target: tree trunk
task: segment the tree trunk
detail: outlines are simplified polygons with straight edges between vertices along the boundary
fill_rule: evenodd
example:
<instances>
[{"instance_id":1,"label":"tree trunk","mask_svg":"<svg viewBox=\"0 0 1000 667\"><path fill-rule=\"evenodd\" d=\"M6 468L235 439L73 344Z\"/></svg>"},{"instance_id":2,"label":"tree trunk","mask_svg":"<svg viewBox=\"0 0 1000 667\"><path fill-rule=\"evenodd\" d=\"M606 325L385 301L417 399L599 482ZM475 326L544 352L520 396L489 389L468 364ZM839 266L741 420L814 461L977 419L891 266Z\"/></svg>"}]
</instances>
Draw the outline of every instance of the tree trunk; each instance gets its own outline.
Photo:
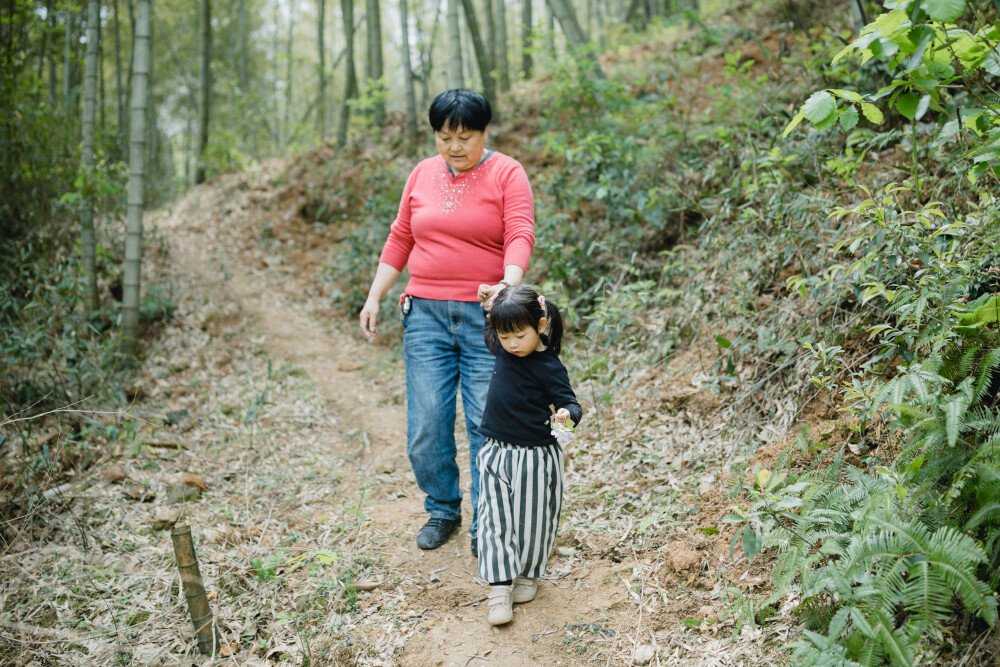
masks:
<instances>
[{"instance_id":1,"label":"tree trunk","mask_svg":"<svg viewBox=\"0 0 1000 667\"><path fill-rule=\"evenodd\" d=\"M192 146L192 137L194 132L193 123L193 113L190 107L185 109L186 131L184 137L184 168L183 175L185 184L190 183L191 176L192 156L193 151Z\"/></svg>"},{"instance_id":2,"label":"tree trunk","mask_svg":"<svg viewBox=\"0 0 1000 667\"><path fill-rule=\"evenodd\" d=\"M432 73L432 68L434 44L438 30L441 7L441 2L435 2L435 14L433 22L430 23L430 33L426 39L420 39L421 46L419 50L420 55L421 91L421 100L419 105L421 109L427 108L430 96L429 83ZM419 35L420 22L417 21L418 37Z\"/></svg>"},{"instance_id":3,"label":"tree trunk","mask_svg":"<svg viewBox=\"0 0 1000 667\"><path fill-rule=\"evenodd\" d=\"M464 37L461 44L462 48L463 80L469 88L476 88L477 74L476 70L477 64L477 60L471 38L467 31L467 28L460 28ZM462 19L460 15L460 27L462 24ZM460 9L460 13L464 13L464 9Z\"/></svg>"},{"instance_id":4,"label":"tree trunk","mask_svg":"<svg viewBox=\"0 0 1000 667\"><path fill-rule=\"evenodd\" d=\"M496 58L497 78L498 88L501 93L507 92L510 87L510 74L508 54L508 39L505 0L495 0L496 15L495 22L497 31L496 40Z\"/></svg>"},{"instance_id":5,"label":"tree trunk","mask_svg":"<svg viewBox=\"0 0 1000 667\"><path fill-rule=\"evenodd\" d=\"M103 63L104 61L104 49L103 29L99 18L97 24L98 56L98 97L97 102L98 126L103 136L105 127L105 80Z\"/></svg>"},{"instance_id":6,"label":"tree trunk","mask_svg":"<svg viewBox=\"0 0 1000 667\"><path fill-rule=\"evenodd\" d=\"M119 9L119 0L113 0L114 41L115 61L116 93L115 104L116 102L117 135L119 138L119 145L124 135L124 130L126 121L122 66Z\"/></svg>"},{"instance_id":7,"label":"tree trunk","mask_svg":"<svg viewBox=\"0 0 1000 667\"><path fill-rule=\"evenodd\" d=\"M631 0L625 15L624 22L638 31L643 31L646 27L646 16L648 12L645 10L646 6L645 0Z\"/></svg>"},{"instance_id":8,"label":"tree trunk","mask_svg":"<svg viewBox=\"0 0 1000 667\"><path fill-rule=\"evenodd\" d=\"M407 0L399 0L400 8L402 51L401 56L404 78L404 91L406 115L406 126L407 144L412 152L416 147L418 136L416 106L413 71L410 56L409 23Z\"/></svg>"},{"instance_id":9,"label":"tree trunk","mask_svg":"<svg viewBox=\"0 0 1000 667\"><path fill-rule=\"evenodd\" d=\"M284 135L280 102L281 92L279 88L280 76L280 60L279 56L280 48L280 4L276 2L273 6L274 8L272 34L272 93L269 97L269 111L273 113L275 132L275 143L279 148L282 144L282 139Z\"/></svg>"},{"instance_id":10,"label":"tree trunk","mask_svg":"<svg viewBox=\"0 0 1000 667\"><path fill-rule=\"evenodd\" d=\"M248 59L247 48L246 9L245 4L245 0L240 0L238 5L239 21L239 40L240 44L239 49L238 83L239 87L242 92L246 92L248 71L247 60Z\"/></svg>"},{"instance_id":11,"label":"tree trunk","mask_svg":"<svg viewBox=\"0 0 1000 667\"><path fill-rule=\"evenodd\" d=\"M547 49L550 61L555 62L558 58L555 36L555 18L550 5L546 1L545 5L546 11L546 21L547 29L546 33Z\"/></svg>"},{"instance_id":12,"label":"tree trunk","mask_svg":"<svg viewBox=\"0 0 1000 667\"><path fill-rule=\"evenodd\" d=\"M369 93L375 95L375 103L373 109L373 125L381 131L384 124L385 107L384 102L384 94L382 40L379 0L366 0L367 52L367 72L370 88Z\"/></svg>"},{"instance_id":13,"label":"tree trunk","mask_svg":"<svg viewBox=\"0 0 1000 667\"><path fill-rule=\"evenodd\" d=\"M594 0L594 29L592 33L592 39L596 40L599 50L605 50L604 23L604 6L600 0Z\"/></svg>"},{"instance_id":14,"label":"tree trunk","mask_svg":"<svg viewBox=\"0 0 1000 667\"><path fill-rule=\"evenodd\" d=\"M496 68L497 66L497 53L495 15L493 0L484 0L484 12L486 20L485 25L487 52L489 67L489 75L494 84L495 89L497 78Z\"/></svg>"},{"instance_id":15,"label":"tree trunk","mask_svg":"<svg viewBox=\"0 0 1000 667\"><path fill-rule=\"evenodd\" d=\"M570 49L580 54L587 42L587 38L579 24L573 7L569 0L546 0L549 5L565 36ZM596 76L604 79L604 74L599 63L593 53L586 53L583 57L590 63Z\"/></svg>"},{"instance_id":16,"label":"tree trunk","mask_svg":"<svg viewBox=\"0 0 1000 667\"><path fill-rule=\"evenodd\" d=\"M461 38L459 15L459 6L460 0L447 0L448 49L448 81L447 85L448 89L463 88L464 84L462 67Z\"/></svg>"},{"instance_id":17,"label":"tree trunk","mask_svg":"<svg viewBox=\"0 0 1000 667\"><path fill-rule=\"evenodd\" d=\"M145 151L147 160L146 183L158 184L157 173L159 169L158 157L160 148L157 127L155 97L152 93L155 89L155 60L152 56L155 52L156 0L149 0L150 6L149 52L150 54L147 85L147 142ZM146 190L146 197L147 201L155 198L158 189L152 189L152 198L150 190Z\"/></svg>"},{"instance_id":18,"label":"tree trunk","mask_svg":"<svg viewBox=\"0 0 1000 667\"><path fill-rule=\"evenodd\" d=\"M122 315L121 348L124 353L134 357L137 350L141 263L142 254L145 175L144 171L145 155L147 88L150 57L149 43L150 31L150 0L136 0L137 18L134 45L135 54L132 89L133 93L131 119L128 193Z\"/></svg>"},{"instance_id":19,"label":"tree trunk","mask_svg":"<svg viewBox=\"0 0 1000 667\"><path fill-rule=\"evenodd\" d=\"M327 113L325 55L325 42L324 38L325 18L325 0L318 0L318 89L317 129L321 143L327 133Z\"/></svg>"},{"instance_id":20,"label":"tree trunk","mask_svg":"<svg viewBox=\"0 0 1000 667\"><path fill-rule=\"evenodd\" d=\"M81 171L83 186L82 206L80 219L81 227L81 246L85 288L85 304L89 311L94 312L99 307L95 255L95 248L93 186L95 117L98 57L98 26L100 18L99 0L88 0L86 70L84 85L84 101L82 137Z\"/></svg>"},{"instance_id":21,"label":"tree trunk","mask_svg":"<svg viewBox=\"0 0 1000 667\"><path fill-rule=\"evenodd\" d=\"M483 94L493 107L497 107L496 93L485 45L481 35L473 0L462 0L467 24L470 33L483 87Z\"/></svg>"},{"instance_id":22,"label":"tree trunk","mask_svg":"<svg viewBox=\"0 0 1000 667\"><path fill-rule=\"evenodd\" d=\"M40 83L44 79L45 67L46 62L49 58L49 38L52 31L51 24L53 4L55 4L54 0L47 0L46 9L46 27L41 30L42 35L42 39L39 51L39 55L37 77Z\"/></svg>"},{"instance_id":23,"label":"tree trunk","mask_svg":"<svg viewBox=\"0 0 1000 667\"><path fill-rule=\"evenodd\" d=\"M54 107L56 102L57 78L56 58L54 52L57 47L50 45L47 49L49 53L48 62L48 100L50 107ZM56 25L56 8L57 4L56 0L49 0L47 16L48 29L45 34L52 36L54 40Z\"/></svg>"},{"instance_id":24,"label":"tree trunk","mask_svg":"<svg viewBox=\"0 0 1000 667\"><path fill-rule=\"evenodd\" d=\"M585 22L586 27L585 32L586 35L594 35L594 8L595 0L585 0L584 9L586 13Z\"/></svg>"},{"instance_id":25,"label":"tree trunk","mask_svg":"<svg viewBox=\"0 0 1000 667\"><path fill-rule=\"evenodd\" d=\"M532 0L523 0L522 7L522 16L521 47L522 59L521 64L522 74L525 79L530 79L533 64L532 47L533 27L532 8Z\"/></svg>"},{"instance_id":26,"label":"tree trunk","mask_svg":"<svg viewBox=\"0 0 1000 667\"><path fill-rule=\"evenodd\" d=\"M210 107L210 99L212 83L210 66L211 62L212 37L210 0L199 0L200 56L199 78L198 117L198 132L196 146L196 165L194 179L195 184L203 183L206 177L204 159L204 152L207 146L208 138Z\"/></svg>"},{"instance_id":27,"label":"tree trunk","mask_svg":"<svg viewBox=\"0 0 1000 667\"><path fill-rule=\"evenodd\" d=\"M67 7L64 11L65 16L64 43L64 62L63 93L64 103L68 108L71 104L72 84L73 34L73 12L71 7Z\"/></svg>"},{"instance_id":28,"label":"tree trunk","mask_svg":"<svg viewBox=\"0 0 1000 667\"><path fill-rule=\"evenodd\" d=\"M131 41L131 47L129 53L129 57L128 68L126 72L126 86L125 105L126 109L131 109L135 50L136 21L135 16L134 0L126 0L128 11ZM130 122L128 130L130 133Z\"/></svg>"},{"instance_id":29,"label":"tree trunk","mask_svg":"<svg viewBox=\"0 0 1000 667\"><path fill-rule=\"evenodd\" d=\"M283 123L284 131L282 137L282 148L284 149L288 144L293 133L293 129L290 121L291 117L291 108L293 96L293 53L294 23L294 12L290 12L288 22L288 35L286 43L286 67L284 97L284 119Z\"/></svg>"},{"instance_id":30,"label":"tree trunk","mask_svg":"<svg viewBox=\"0 0 1000 667\"><path fill-rule=\"evenodd\" d=\"M341 0L342 16L345 35L345 53L346 57L345 90L338 125L336 144L337 148L342 148L346 144L347 132L349 124L351 107L350 102L357 96L357 83L354 50L354 0Z\"/></svg>"},{"instance_id":31,"label":"tree trunk","mask_svg":"<svg viewBox=\"0 0 1000 667\"><path fill-rule=\"evenodd\" d=\"M188 525L177 525L170 531L176 560L180 575L181 586L188 604L189 615L194 626L200 652L204 655L213 655L220 645L221 637L217 628L205 590L192 540L191 530Z\"/></svg>"},{"instance_id":32,"label":"tree trunk","mask_svg":"<svg viewBox=\"0 0 1000 667\"><path fill-rule=\"evenodd\" d=\"M862 30L869 22L864 0L850 0L852 18L855 32L855 35L860 35Z\"/></svg>"}]
</instances>

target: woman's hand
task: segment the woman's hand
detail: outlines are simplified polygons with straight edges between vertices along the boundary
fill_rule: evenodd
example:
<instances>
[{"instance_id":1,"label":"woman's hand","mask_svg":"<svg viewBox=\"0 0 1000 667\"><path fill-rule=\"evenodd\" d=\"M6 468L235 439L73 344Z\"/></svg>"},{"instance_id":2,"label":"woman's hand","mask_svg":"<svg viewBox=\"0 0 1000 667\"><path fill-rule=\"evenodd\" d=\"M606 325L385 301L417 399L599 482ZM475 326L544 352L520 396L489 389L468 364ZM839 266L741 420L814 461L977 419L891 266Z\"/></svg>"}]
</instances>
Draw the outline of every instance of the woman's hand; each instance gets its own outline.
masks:
<instances>
[{"instance_id":1,"label":"woman's hand","mask_svg":"<svg viewBox=\"0 0 1000 667\"><path fill-rule=\"evenodd\" d=\"M569 419L571 415L569 411L565 408L559 408L554 415L553 419L558 422L564 424Z\"/></svg>"},{"instance_id":2,"label":"woman's hand","mask_svg":"<svg viewBox=\"0 0 1000 667\"><path fill-rule=\"evenodd\" d=\"M381 300L385 298L391 286L400 274L399 270L388 264L380 262L374 279L364 306L360 314L360 325L363 333L370 342L376 334L376 324L379 312Z\"/></svg>"},{"instance_id":3,"label":"woman's hand","mask_svg":"<svg viewBox=\"0 0 1000 667\"><path fill-rule=\"evenodd\" d=\"M380 308L379 301L370 295L360 313L360 325L363 333L369 341L373 339L377 331L376 324Z\"/></svg>"},{"instance_id":4,"label":"woman's hand","mask_svg":"<svg viewBox=\"0 0 1000 667\"><path fill-rule=\"evenodd\" d=\"M477 296L481 305L485 310L489 311L492 297L504 289L507 286L503 284L492 285L484 284L480 284L477 291Z\"/></svg>"}]
</instances>

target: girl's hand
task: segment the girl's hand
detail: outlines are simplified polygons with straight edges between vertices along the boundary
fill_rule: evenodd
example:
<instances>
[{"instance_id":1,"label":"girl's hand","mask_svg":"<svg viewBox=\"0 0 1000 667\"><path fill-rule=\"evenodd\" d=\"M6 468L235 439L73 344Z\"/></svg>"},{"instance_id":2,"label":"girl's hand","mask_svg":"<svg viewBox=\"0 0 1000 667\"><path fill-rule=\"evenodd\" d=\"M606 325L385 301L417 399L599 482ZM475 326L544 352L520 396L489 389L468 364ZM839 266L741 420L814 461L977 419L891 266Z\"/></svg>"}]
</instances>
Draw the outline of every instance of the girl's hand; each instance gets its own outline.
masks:
<instances>
[{"instance_id":1,"label":"girl's hand","mask_svg":"<svg viewBox=\"0 0 1000 667\"><path fill-rule=\"evenodd\" d=\"M573 438L575 434L574 424L570 418L570 412L565 408L561 408L556 411L551 420L551 434L561 446L568 444Z\"/></svg>"}]
</instances>

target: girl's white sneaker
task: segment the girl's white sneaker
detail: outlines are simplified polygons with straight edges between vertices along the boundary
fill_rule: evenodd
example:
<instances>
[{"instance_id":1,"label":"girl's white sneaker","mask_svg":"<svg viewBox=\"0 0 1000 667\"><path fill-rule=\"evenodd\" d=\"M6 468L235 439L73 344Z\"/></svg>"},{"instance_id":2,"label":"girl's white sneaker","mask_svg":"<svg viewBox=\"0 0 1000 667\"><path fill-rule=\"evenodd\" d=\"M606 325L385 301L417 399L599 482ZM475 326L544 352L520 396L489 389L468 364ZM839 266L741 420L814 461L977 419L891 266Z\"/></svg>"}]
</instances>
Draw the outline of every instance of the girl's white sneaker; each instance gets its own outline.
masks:
<instances>
[{"instance_id":1,"label":"girl's white sneaker","mask_svg":"<svg viewBox=\"0 0 1000 667\"><path fill-rule=\"evenodd\" d=\"M512 597L513 603L524 603L533 600L536 596L538 584L536 579L519 576L513 580L513 586Z\"/></svg>"},{"instance_id":2,"label":"girl's white sneaker","mask_svg":"<svg viewBox=\"0 0 1000 667\"><path fill-rule=\"evenodd\" d=\"M513 586L492 586L488 598L488 620L490 624L495 626L505 624L511 621L513 616L512 603L512 598Z\"/></svg>"}]
</instances>

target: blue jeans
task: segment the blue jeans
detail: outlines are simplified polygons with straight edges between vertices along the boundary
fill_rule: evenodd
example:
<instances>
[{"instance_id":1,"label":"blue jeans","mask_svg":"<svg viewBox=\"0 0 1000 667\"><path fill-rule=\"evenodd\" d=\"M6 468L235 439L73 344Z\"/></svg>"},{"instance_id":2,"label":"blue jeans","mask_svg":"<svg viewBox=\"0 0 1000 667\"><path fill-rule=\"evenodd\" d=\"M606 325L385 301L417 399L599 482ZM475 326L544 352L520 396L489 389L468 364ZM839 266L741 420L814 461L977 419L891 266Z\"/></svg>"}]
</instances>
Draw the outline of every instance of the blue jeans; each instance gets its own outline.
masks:
<instances>
[{"instance_id":1,"label":"blue jeans","mask_svg":"<svg viewBox=\"0 0 1000 667\"><path fill-rule=\"evenodd\" d=\"M419 487L426 495L424 507L431 517L452 519L461 517L462 494L460 489L455 436L456 396L460 384L470 449L470 484L473 518L469 533L476 534L479 481L477 455L485 440L478 432L495 358L486 347L483 335L484 313L479 303L412 298L411 312L403 318L404 335L403 342L407 399L407 452Z\"/></svg>"}]
</instances>

